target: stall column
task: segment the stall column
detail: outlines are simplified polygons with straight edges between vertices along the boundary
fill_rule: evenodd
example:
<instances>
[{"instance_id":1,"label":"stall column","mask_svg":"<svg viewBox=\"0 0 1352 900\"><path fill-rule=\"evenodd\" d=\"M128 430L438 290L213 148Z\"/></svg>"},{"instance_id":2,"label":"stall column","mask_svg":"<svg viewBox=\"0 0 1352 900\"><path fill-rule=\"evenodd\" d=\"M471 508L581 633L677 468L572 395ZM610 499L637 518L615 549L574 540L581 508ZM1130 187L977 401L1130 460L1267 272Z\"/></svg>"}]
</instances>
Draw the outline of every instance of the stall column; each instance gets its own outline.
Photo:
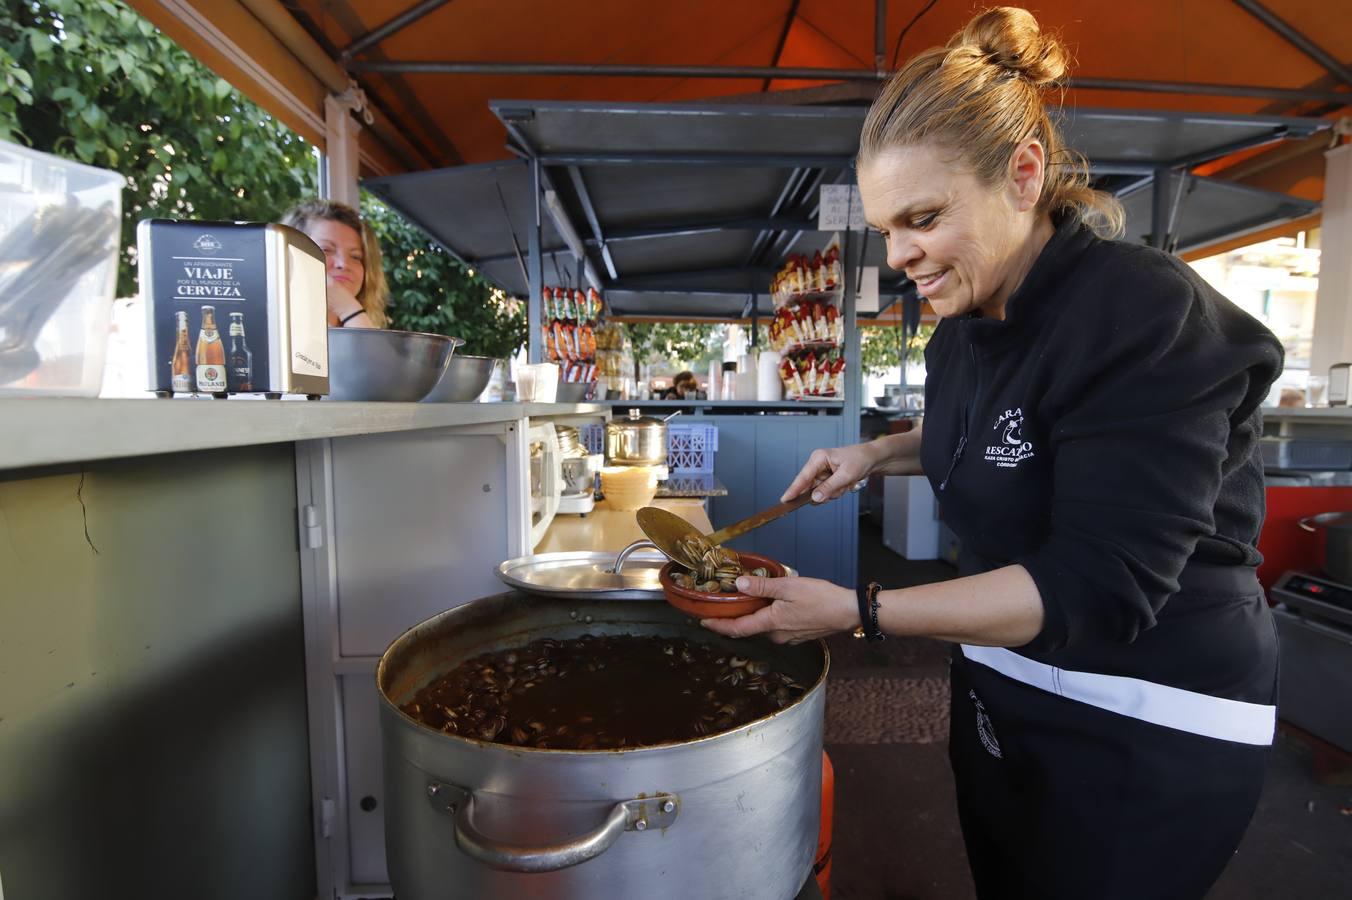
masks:
<instances>
[{"instance_id":1,"label":"stall column","mask_svg":"<svg viewBox=\"0 0 1352 900\"><path fill-rule=\"evenodd\" d=\"M530 162L531 177L530 184L532 218L528 240L528 268L530 296L527 313L529 363L535 364L543 362L542 324L544 320L542 297L543 286L542 225L542 173L540 160L532 155Z\"/></svg>"}]
</instances>

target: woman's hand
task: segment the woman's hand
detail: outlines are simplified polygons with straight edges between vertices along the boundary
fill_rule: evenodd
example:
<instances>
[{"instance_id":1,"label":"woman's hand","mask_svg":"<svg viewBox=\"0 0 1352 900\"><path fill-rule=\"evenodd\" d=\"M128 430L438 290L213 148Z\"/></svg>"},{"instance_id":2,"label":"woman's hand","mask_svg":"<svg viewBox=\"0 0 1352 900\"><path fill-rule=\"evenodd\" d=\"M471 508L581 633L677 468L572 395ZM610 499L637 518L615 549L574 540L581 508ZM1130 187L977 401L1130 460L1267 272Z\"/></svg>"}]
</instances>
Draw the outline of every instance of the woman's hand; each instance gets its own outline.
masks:
<instances>
[{"instance_id":1,"label":"woman's hand","mask_svg":"<svg viewBox=\"0 0 1352 900\"><path fill-rule=\"evenodd\" d=\"M773 598L772 604L748 615L731 619L705 619L700 622L706 628L721 635L737 638L765 634L775 643L800 643L854 628L859 622L855 592L824 580L798 577L765 578L756 576L740 576L737 580L738 590L751 596Z\"/></svg>"},{"instance_id":2,"label":"woman's hand","mask_svg":"<svg viewBox=\"0 0 1352 900\"><path fill-rule=\"evenodd\" d=\"M328 314L330 324L344 324L356 327L372 327L372 323L365 314L361 303L346 285L329 279L326 285L326 294ZM355 313L359 314L345 323L343 322Z\"/></svg>"},{"instance_id":3,"label":"woman's hand","mask_svg":"<svg viewBox=\"0 0 1352 900\"><path fill-rule=\"evenodd\" d=\"M781 497L781 503L790 500L812 487L812 503L820 503L842 496L848 492L860 481L869 475L878 462L877 452L871 444L858 444L837 448L815 450L799 473Z\"/></svg>"}]
</instances>

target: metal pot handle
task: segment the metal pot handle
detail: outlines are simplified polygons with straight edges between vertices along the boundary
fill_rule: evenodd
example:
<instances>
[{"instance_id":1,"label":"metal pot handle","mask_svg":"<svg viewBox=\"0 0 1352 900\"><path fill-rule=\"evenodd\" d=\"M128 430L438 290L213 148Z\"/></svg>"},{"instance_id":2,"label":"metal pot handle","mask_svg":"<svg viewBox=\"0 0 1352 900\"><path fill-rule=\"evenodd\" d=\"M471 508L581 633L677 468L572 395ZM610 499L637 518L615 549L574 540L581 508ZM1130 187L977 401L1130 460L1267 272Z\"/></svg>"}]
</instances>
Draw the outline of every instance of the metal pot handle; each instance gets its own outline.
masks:
<instances>
[{"instance_id":1,"label":"metal pot handle","mask_svg":"<svg viewBox=\"0 0 1352 900\"><path fill-rule=\"evenodd\" d=\"M612 809L601 826L590 832L561 843L535 846L518 846L495 840L483 834L472 823L474 795L463 787L430 781L426 790L434 809L454 816L456 845L468 856L492 868L515 872L548 872L576 865L604 853L625 831L644 831L650 828L668 828L675 820L680 809L677 795L664 793L619 802Z\"/></svg>"},{"instance_id":2,"label":"metal pot handle","mask_svg":"<svg viewBox=\"0 0 1352 900\"><path fill-rule=\"evenodd\" d=\"M633 553L640 549L650 548L657 549L655 544L651 540L642 539L632 543L620 551L616 558L615 564L610 572L617 575L622 573L623 567Z\"/></svg>"},{"instance_id":3,"label":"metal pot handle","mask_svg":"<svg viewBox=\"0 0 1352 900\"><path fill-rule=\"evenodd\" d=\"M1326 527L1336 524L1341 521L1352 520L1352 512L1340 511L1332 511L1302 518L1297 523L1301 529L1314 534L1322 527Z\"/></svg>"}]
</instances>

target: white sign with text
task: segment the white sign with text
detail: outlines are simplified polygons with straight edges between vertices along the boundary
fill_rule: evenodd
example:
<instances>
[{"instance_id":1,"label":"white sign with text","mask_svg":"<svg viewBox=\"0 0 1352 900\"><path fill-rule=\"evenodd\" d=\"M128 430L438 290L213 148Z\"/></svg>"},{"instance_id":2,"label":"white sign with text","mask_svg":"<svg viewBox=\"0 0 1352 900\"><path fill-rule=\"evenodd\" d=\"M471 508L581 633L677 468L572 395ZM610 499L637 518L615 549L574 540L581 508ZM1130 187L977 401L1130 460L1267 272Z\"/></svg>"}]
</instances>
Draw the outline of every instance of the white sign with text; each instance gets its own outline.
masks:
<instances>
[{"instance_id":1,"label":"white sign with text","mask_svg":"<svg viewBox=\"0 0 1352 900\"><path fill-rule=\"evenodd\" d=\"M832 231L847 230L862 231L867 229L858 185L821 185L820 190L820 201L817 227L819 231Z\"/></svg>"}]
</instances>

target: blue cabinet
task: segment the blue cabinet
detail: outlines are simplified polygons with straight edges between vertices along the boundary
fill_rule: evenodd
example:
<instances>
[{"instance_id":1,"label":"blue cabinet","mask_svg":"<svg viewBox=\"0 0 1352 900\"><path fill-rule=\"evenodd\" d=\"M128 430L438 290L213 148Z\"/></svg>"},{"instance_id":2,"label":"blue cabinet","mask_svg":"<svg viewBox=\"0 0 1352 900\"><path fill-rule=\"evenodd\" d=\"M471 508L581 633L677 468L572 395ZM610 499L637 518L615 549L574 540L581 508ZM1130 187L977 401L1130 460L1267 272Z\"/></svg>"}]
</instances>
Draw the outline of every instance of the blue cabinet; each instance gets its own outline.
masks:
<instances>
[{"instance_id":1,"label":"blue cabinet","mask_svg":"<svg viewBox=\"0 0 1352 900\"><path fill-rule=\"evenodd\" d=\"M728 487L729 495L711 499L710 514L714 528L720 528L779 502L783 492L814 449L838 446L842 441L842 419L838 416L714 416L690 417L717 425L719 432L714 474ZM857 494L816 507L806 507L730 543L734 549L758 552L796 568L802 576L822 578L852 587L856 578L858 520Z\"/></svg>"}]
</instances>

